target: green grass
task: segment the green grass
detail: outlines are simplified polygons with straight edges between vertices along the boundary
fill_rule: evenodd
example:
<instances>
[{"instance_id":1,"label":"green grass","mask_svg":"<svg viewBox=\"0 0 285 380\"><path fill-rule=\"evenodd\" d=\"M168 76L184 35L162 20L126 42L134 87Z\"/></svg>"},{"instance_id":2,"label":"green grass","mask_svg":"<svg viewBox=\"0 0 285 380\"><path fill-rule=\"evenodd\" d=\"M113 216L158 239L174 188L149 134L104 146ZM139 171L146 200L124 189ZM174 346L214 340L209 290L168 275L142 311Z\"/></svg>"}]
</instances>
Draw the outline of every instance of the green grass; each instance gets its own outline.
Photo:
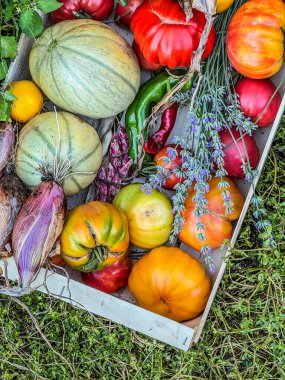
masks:
<instances>
[{"instance_id":1,"label":"green grass","mask_svg":"<svg viewBox=\"0 0 285 380\"><path fill-rule=\"evenodd\" d=\"M78 379L98 379L102 380L121 379L141 380L200 379L248 379L252 380L285 379L285 312L284 307L285 285L284 232L285 210L285 164L284 160L285 138L285 120L283 120L260 181L259 191L265 199L277 245L275 250L262 249L254 228L251 214L249 213L236 247L229 260L226 271L200 341L187 353L177 350L101 318L97 318L38 292L23 299L37 318L42 329L56 350L63 354L69 362L73 363ZM1 379L37 379L41 377L48 379L72 379L72 375L67 365L50 350L39 335L29 317L17 304L3 297L0 304L0 363ZM17 369L17 364L27 369Z\"/></svg>"},{"instance_id":2,"label":"green grass","mask_svg":"<svg viewBox=\"0 0 285 380\"><path fill-rule=\"evenodd\" d=\"M43 331L51 342L54 349L61 353L76 369L76 378L81 379L103 380L122 379L138 380L235 379L252 380L285 379L285 312L284 308L285 286L285 233L285 117L273 144L273 146L260 182L259 193L263 196L272 223L277 246L275 250L262 249L260 240L257 235L251 213L249 213L234 251L229 259L227 268L200 341L187 353L177 350L101 318L95 317L64 303L37 292L23 299L37 319ZM28 314L12 300L1 296L0 309L0 380L58 379L63 380L72 379L72 374L68 366L50 350L37 331ZM18 34L18 30L5 26L3 34ZM12 0L16 6L21 3L17 0ZM14 28L18 23L13 19ZM7 1L1 0L3 6Z\"/></svg>"}]
</instances>

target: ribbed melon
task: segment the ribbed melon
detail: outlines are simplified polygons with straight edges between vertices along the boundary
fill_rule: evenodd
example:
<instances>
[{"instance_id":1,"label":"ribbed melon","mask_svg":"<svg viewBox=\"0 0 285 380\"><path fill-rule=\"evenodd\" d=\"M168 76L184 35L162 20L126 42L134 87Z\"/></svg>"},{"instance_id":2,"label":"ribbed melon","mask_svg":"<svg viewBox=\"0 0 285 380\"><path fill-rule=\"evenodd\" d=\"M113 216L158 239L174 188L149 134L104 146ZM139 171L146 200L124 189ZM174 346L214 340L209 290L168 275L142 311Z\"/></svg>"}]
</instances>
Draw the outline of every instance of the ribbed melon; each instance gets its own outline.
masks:
<instances>
[{"instance_id":1,"label":"ribbed melon","mask_svg":"<svg viewBox=\"0 0 285 380\"><path fill-rule=\"evenodd\" d=\"M97 133L95 129L86 122L78 117L66 112L48 112L39 115L32 119L24 126L19 135L19 140L16 155L16 173L26 185L31 190L43 180L53 179L62 185L66 195L72 195L77 193L82 189L87 187L94 179L102 161L102 146Z\"/></svg>"},{"instance_id":2,"label":"ribbed melon","mask_svg":"<svg viewBox=\"0 0 285 380\"><path fill-rule=\"evenodd\" d=\"M126 109L133 100L139 88L140 82L140 72L136 57L130 45L116 32L105 24L92 20L83 19L77 20L64 21L46 29L42 35L34 44L30 55L29 64L31 74L35 82L52 102L65 110L94 118L103 118L115 115Z\"/></svg>"}]
</instances>

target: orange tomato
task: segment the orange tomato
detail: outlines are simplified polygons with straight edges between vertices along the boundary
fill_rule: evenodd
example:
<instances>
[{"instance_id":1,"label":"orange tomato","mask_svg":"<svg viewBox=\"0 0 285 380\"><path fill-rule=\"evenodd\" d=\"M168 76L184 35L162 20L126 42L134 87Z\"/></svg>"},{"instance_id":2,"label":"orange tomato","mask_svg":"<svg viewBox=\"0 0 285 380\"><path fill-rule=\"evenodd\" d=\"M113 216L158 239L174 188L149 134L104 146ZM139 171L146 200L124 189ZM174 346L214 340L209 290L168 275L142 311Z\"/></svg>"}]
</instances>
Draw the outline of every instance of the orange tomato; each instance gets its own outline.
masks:
<instances>
[{"instance_id":1,"label":"orange tomato","mask_svg":"<svg viewBox=\"0 0 285 380\"><path fill-rule=\"evenodd\" d=\"M38 87L32 82L28 80L19 80L21 81L11 83L10 90L17 99L13 101L11 115L12 119L20 122L25 123L33 117L39 113L42 108L44 100L43 95Z\"/></svg>"},{"instance_id":2,"label":"orange tomato","mask_svg":"<svg viewBox=\"0 0 285 380\"><path fill-rule=\"evenodd\" d=\"M148 310L179 322L197 317L205 308L210 292L211 287L210 280L202 265L195 259L180 249L175 247L167 247L163 246L154 249L144 256L137 262L134 265L128 280L128 285L131 292L134 296L138 305Z\"/></svg>"},{"instance_id":3,"label":"orange tomato","mask_svg":"<svg viewBox=\"0 0 285 380\"><path fill-rule=\"evenodd\" d=\"M208 182L210 189L208 193L206 193L206 198L208 201L207 208L213 212L227 218L231 221L235 220L239 217L244 203L244 199L239 189L233 180L226 176L224 179L228 184L230 186L226 189L230 194L230 200L233 204L231 209L233 210L231 214L226 214L226 208L224 204L223 191L225 189L219 189L218 186L220 182L220 178L212 177ZM185 203L186 208L195 208L195 204L192 200L196 193L193 186L189 191Z\"/></svg>"},{"instance_id":4,"label":"orange tomato","mask_svg":"<svg viewBox=\"0 0 285 380\"><path fill-rule=\"evenodd\" d=\"M278 72L282 66L284 61L284 42L285 16L285 6L282 0L249 0L239 8L233 17L230 23L227 34L227 54L234 68L241 74L249 78L256 79L261 79L269 77Z\"/></svg>"},{"instance_id":5,"label":"orange tomato","mask_svg":"<svg viewBox=\"0 0 285 380\"><path fill-rule=\"evenodd\" d=\"M224 12L226 10L233 4L234 0L217 0L216 3L216 12L219 13Z\"/></svg>"},{"instance_id":6,"label":"orange tomato","mask_svg":"<svg viewBox=\"0 0 285 380\"><path fill-rule=\"evenodd\" d=\"M244 203L243 197L240 191L234 182L228 177L224 177L229 186L226 190L229 192L232 205L232 213L227 214L223 196L223 189L218 189L218 185L221 179L213 177L208 183L210 187L210 191L206 194L206 198L208 201L207 208L209 212L200 217L200 221L206 226L203 230L197 230L198 217L194 214L195 208L195 202L192 200L196 192L193 187L189 190L187 198L185 202L185 208L183 215L185 223L180 232L179 237L181 241L190 246L196 250L201 250L204 245L209 245L212 249L216 249L220 247L226 239L230 239L232 235L232 226L231 222L239 217ZM200 240L198 237L199 233L204 233L206 237L206 240Z\"/></svg>"},{"instance_id":7,"label":"orange tomato","mask_svg":"<svg viewBox=\"0 0 285 380\"><path fill-rule=\"evenodd\" d=\"M64 260L72 267L84 272L89 272L93 270L99 270L109 266L124 256L128 250L129 244L128 222L126 216L121 210L114 206L103 202L95 201L78 206L68 214L66 223L61 235L61 249Z\"/></svg>"},{"instance_id":8,"label":"orange tomato","mask_svg":"<svg viewBox=\"0 0 285 380\"><path fill-rule=\"evenodd\" d=\"M198 251L202 249L204 245L210 246L213 250L219 248L223 243L226 239L230 239L232 235L232 225L230 221L209 213L204 215L200 217L200 221L205 224L205 228L202 230L197 230L198 217L194 215L194 209L186 209L183 213L183 217L185 221L185 224L179 234L179 237L181 241ZM206 240L199 240L198 235L203 232L206 236Z\"/></svg>"}]
</instances>

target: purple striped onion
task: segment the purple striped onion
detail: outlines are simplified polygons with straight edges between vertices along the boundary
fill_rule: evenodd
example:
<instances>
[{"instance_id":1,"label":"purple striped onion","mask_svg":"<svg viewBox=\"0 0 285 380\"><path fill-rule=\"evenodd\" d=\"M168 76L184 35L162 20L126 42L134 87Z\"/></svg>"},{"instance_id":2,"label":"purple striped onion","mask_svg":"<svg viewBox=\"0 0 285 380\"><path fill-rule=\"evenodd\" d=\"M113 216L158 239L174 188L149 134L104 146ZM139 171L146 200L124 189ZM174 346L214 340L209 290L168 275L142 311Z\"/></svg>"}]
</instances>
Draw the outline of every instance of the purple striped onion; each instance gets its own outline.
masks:
<instances>
[{"instance_id":1,"label":"purple striped onion","mask_svg":"<svg viewBox=\"0 0 285 380\"><path fill-rule=\"evenodd\" d=\"M4 251L6 243L8 243L18 214L20 210L26 199L25 189L20 180L16 176L12 175L4 175L0 180L0 251Z\"/></svg>"},{"instance_id":2,"label":"purple striped onion","mask_svg":"<svg viewBox=\"0 0 285 380\"><path fill-rule=\"evenodd\" d=\"M3 170L7 164L9 160L11 154L15 143L15 133L13 127L14 126L10 123L6 125L2 123L0 125L0 177Z\"/></svg>"},{"instance_id":3,"label":"purple striped onion","mask_svg":"<svg viewBox=\"0 0 285 380\"><path fill-rule=\"evenodd\" d=\"M20 289L15 288L16 295L23 295L29 292L31 283L36 277L40 269L45 262L56 241L62 230L64 222L64 193L62 188L53 181L43 182L37 186L28 198L21 210L18 216L13 230L12 239L12 248L19 274L19 285Z\"/></svg>"}]
</instances>

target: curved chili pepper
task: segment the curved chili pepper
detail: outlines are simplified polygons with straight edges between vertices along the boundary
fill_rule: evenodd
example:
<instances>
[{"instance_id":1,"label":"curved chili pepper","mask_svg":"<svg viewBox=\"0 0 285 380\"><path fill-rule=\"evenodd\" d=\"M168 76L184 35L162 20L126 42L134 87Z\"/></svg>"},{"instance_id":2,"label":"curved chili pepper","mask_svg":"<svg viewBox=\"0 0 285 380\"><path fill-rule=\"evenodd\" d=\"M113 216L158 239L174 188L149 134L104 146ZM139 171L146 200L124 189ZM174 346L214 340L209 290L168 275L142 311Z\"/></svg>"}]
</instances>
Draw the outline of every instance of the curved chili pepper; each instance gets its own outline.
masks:
<instances>
[{"instance_id":1,"label":"curved chili pepper","mask_svg":"<svg viewBox=\"0 0 285 380\"><path fill-rule=\"evenodd\" d=\"M163 112L161 119L161 125L158 131L155 132L146 142L144 146L144 150L149 153L153 155L157 153L162 149L166 142L175 124L177 113L178 107L178 103L173 103L170 107Z\"/></svg>"},{"instance_id":2,"label":"curved chili pepper","mask_svg":"<svg viewBox=\"0 0 285 380\"><path fill-rule=\"evenodd\" d=\"M165 71L162 72L153 77L143 84L134 100L127 110L125 120L126 130L129 142L129 157L133 160L132 171L133 171L137 168L139 156L139 146L141 133L143 129L145 121L150 114L152 109L181 79L178 77L186 73L182 70L175 70L174 76ZM194 80L192 77L184 86L182 92L185 92L191 88ZM146 129L143 133L143 137L146 141L147 135ZM149 160L150 156L146 153L145 160Z\"/></svg>"}]
</instances>

